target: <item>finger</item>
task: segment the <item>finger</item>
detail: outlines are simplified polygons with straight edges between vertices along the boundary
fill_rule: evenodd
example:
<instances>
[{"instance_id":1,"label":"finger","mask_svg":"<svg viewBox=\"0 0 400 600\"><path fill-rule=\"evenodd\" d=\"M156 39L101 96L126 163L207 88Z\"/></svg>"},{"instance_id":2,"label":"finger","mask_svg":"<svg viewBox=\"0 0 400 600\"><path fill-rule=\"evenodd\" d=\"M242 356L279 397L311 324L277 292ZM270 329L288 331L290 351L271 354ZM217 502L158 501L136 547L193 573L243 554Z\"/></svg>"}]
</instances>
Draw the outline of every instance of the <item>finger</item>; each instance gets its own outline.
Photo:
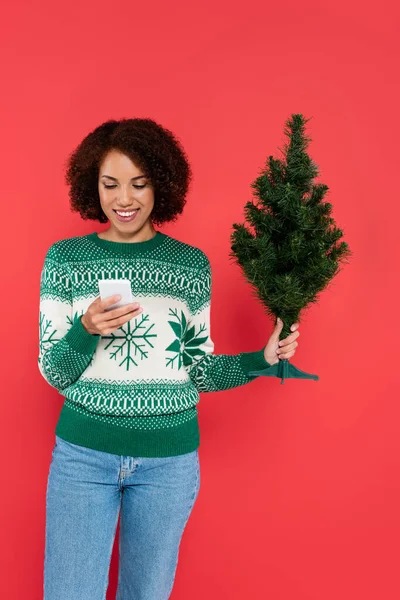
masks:
<instances>
[{"instance_id":1,"label":"finger","mask_svg":"<svg viewBox=\"0 0 400 600\"><path fill-rule=\"evenodd\" d=\"M133 318L137 316L143 311L143 307L139 307L139 308L132 311L128 313L127 314L111 320L107 320L107 331L112 331L116 329L121 325L129 321Z\"/></svg>"},{"instance_id":2,"label":"finger","mask_svg":"<svg viewBox=\"0 0 400 600\"><path fill-rule=\"evenodd\" d=\"M282 354L278 354L278 358L281 359L289 359L296 353L293 351L288 353Z\"/></svg>"},{"instance_id":3,"label":"finger","mask_svg":"<svg viewBox=\"0 0 400 600\"><path fill-rule=\"evenodd\" d=\"M130 313L140 308L140 304L137 302L129 304L107 311L105 311L103 316L104 316L107 321L120 317L128 313Z\"/></svg>"},{"instance_id":4,"label":"finger","mask_svg":"<svg viewBox=\"0 0 400 600\"><path fill-rule=\"evenodd\" d=\"M120 295L116 294L107 297L102 300L101 300L100 296L100 303L99 303L101 308L104 309L119 301L121 299Z\"/></svg>"},{"instance_id":5,"label":"finger","mask_svg":"<svg viewBox=\"0 0 400 600\"><path fill-rule=\"evenodd\" d=\"M283 348L279 348L276 352L278 356L285 356L289 353L294 352L297 347L298 343L296 342L294 342L294 343L290 345Z\"/></svg>"},{"instance_id":6,"label":"finger","mask_svg":"<svg viewBox=\"0 0 400 600\"><path fill-rule=\"evenodd\" d=\"M296 341L292 343L285 346L285 347L277 349L277 354L279 355L284 354L293 350L298 346L298 341L297 343Z\"/></svg>"},{"instance_id":7,"label":"finger","mask_svg":"<svg viewBox=\"0 0 400 600\"><path fill-rule=\"evenodd\" d=\"M278 339L283 327L283 323L281 319L278 316L277 318L274 329L271 335L272 339L275 341Z\"/></svg>"},{"instance_id":8,"label":"finger","mask_svg":"<svg viewBox=\"0 0 400 600\"><path fill-rule=\"evenodd\" d=\"M291 343L299 337L300 333L299 331L295 331L286 338L283 338L285 339L279 341L279 346L284 346Z\"/></svg>"},{"instance_id":9,"label":"finger","mask_svg":"<svg viewBox=\"0 0 400 600\"><path fill-rule=\"evenodd\" d=\"M293 331L294 331L299 327L299 323L297 322L293 324L292 324L290 328L292 332Z\"/></svg>"}]
</instances>

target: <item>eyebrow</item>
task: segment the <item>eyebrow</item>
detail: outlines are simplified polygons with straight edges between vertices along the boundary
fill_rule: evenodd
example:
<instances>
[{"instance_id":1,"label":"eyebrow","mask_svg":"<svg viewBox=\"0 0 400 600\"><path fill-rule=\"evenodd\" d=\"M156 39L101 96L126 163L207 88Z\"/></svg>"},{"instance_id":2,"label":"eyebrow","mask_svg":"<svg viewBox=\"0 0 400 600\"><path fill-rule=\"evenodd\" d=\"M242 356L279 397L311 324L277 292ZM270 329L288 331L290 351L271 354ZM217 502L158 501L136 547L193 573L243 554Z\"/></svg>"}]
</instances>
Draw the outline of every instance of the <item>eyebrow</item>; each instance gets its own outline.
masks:
<instances>
[{"instance_id":1,"label":"eyebrow","mask_svg":"<svg viewBox=\"0 0 400 600\"><path fill-rule=\"evenodd\" d=\"M146 177L145 175L139 175L141 176L132 177L131 180L135 180L143 178L147 178ZM115 181L118 181L118 179L114 177L107 175L102 175L102 177L106 177Z\"/></svg>"}]
</instances>

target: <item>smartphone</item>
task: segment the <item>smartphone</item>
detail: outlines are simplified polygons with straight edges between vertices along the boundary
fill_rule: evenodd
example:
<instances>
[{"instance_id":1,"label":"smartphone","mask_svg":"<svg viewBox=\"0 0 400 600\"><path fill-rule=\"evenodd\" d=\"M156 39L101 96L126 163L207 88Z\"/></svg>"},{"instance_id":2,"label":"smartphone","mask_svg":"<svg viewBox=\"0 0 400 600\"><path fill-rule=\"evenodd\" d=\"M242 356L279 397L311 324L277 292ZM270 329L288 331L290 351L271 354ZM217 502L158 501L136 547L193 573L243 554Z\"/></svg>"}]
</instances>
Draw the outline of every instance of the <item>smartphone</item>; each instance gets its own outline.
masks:
<instances>
[{"instance_id":1,"label":"smartphone","mask_svg":"<svg viewBox=\"0 0 400 600\"><path fill-rule=\"evenodd\" d=\"M121 297L121 299L105 309L106 311L114 309L134 302L131 289L131 282L127 279L99 279L98 281L99 293L102 301L103 300L118 293Z\"/></svg>"}]
</instances>

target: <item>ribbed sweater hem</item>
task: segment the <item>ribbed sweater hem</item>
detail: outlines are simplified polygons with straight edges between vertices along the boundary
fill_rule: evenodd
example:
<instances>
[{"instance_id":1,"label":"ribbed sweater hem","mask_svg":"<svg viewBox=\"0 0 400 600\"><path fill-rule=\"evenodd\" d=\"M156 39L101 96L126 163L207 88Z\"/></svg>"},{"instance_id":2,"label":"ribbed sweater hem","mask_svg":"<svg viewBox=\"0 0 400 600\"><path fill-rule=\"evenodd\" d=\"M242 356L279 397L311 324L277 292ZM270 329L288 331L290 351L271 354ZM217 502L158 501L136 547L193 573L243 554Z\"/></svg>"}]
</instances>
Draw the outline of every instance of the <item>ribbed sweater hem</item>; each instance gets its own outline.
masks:
<instances>
[{"instance_id":1,"label":"ribbed sweater hem","mask_svg":"<svg viewBox=\"0 0 400 600\"><path fill-rule=\"evenodd\" d=\"M149 430L130 428L126 428L101 421L73 410L64 404L61 410L54 434L69 442L89 448L123 456L148 457L163 457L179 455L191 452L198 448L200 443L200 435L197 413L195 418L177 426L160 429Z\"/></svg>"}]
</instances>

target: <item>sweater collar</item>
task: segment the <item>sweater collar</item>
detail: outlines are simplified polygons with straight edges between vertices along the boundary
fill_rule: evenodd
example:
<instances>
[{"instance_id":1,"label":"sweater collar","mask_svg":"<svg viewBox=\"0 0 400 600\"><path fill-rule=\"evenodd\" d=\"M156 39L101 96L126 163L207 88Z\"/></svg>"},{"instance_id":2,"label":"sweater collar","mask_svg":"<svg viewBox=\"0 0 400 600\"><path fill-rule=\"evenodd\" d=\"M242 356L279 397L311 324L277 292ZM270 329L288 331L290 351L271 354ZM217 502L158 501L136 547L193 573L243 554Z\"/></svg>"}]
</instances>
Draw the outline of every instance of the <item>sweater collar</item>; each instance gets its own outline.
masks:
<instances>
[{"instance_id":1,"label":"sweater collar","mask_svg":"<svg viewBox=\"0 0 400 600\"><path fill-rule=\"evenodd\" d=\"M119 256L138 256L146 254L150 251L160 246L165 241L168 236L160 231L156 231L156 235L152 238L148 240L139 242L118 242L106 240L99 237L97 231L87 235L87 238L96 245L106 251Z\"/></svg>"}]
</instances>

